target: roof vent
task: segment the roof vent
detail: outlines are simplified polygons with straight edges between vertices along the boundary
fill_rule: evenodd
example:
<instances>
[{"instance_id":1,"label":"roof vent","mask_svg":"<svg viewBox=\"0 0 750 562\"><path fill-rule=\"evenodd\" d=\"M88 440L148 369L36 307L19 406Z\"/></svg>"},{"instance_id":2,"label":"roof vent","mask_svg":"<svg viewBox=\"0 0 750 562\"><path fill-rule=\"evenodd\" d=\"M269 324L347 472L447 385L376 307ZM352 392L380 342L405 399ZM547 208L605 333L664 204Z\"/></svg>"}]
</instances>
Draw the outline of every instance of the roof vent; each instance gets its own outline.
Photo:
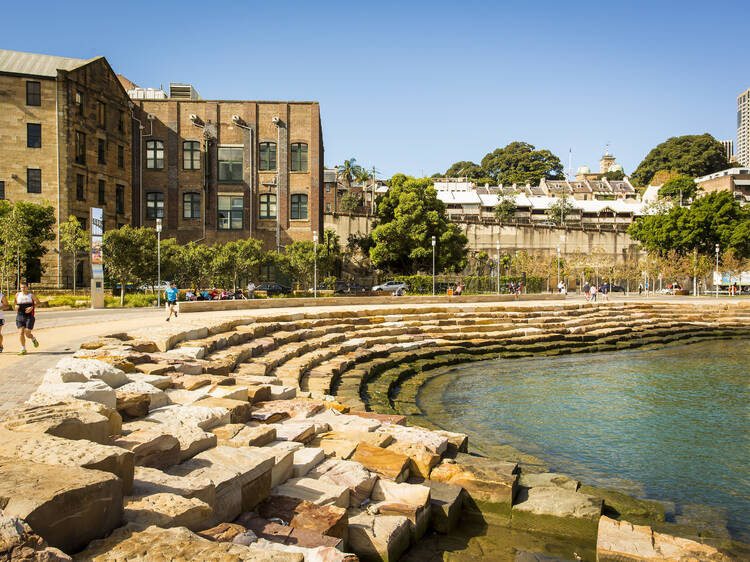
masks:
<instances>
[{"instance_id":1,"label":"roof vent","mask_svg":"<svg viewBox=\"0 0 750 562\"><path fill-rule=\"evenodd\" d=\"M190 84L174 83L170 83L170 87L169 87L171 99L184 99L197 100L201 99L197 92Z\"/></svg>"}]
</instances>

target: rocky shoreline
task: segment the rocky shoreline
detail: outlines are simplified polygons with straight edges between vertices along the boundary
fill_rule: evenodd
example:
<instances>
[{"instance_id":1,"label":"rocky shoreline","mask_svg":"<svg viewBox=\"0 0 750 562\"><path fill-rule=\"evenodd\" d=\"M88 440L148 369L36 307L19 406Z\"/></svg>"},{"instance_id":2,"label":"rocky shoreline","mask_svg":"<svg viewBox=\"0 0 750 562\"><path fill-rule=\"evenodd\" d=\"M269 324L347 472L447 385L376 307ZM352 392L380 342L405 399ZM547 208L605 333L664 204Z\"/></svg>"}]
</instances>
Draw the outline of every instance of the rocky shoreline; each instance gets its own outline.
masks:
<instances>
[{"instance_id":1,"label":"rocky shoreline","mask_svg":"<svg viewBox=\"0 0 750 562\"><path fill-rule=\"evenodd\" d=\"M583 560L736 559L739 546L666 524L655 504L579 485L578 481L532 468L529 463L483 458L469 453L466 435L424 428L415 400L419 388L437 367L479 359L631 348L668 341L747 336L750 307L649 304L541 304L536 307L503 306L401 307L265 315L262 322L244 317L205 324L181 316L181 324L138 333L111 334L83 345L74 357L61 360L24 407L6 413L0 422L6 450L0 457L0 553L8 559L75 560L165 560L190 559L293 560L395 560L426 543L469 522L570 540Z\"/></svg>"}]
</instances>

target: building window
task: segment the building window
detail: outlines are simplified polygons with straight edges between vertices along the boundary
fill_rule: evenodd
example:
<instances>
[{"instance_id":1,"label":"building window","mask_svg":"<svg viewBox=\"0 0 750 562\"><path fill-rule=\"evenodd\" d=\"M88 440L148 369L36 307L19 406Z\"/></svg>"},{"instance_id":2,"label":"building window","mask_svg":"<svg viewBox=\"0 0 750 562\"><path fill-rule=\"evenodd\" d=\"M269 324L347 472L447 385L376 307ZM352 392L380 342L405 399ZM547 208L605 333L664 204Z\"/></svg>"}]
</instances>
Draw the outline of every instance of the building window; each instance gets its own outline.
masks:
<instances>
[{"instance_id":1,"label":"building window","mask_svg":"<svg viewBox=\"0 0 750 562\"><path fill-rule=\"evenodd\" d=\"M0 181L0 200L4 200L5 198L5 183L4 181Z\"/></svg>"},{"instance_id":2,"label":"building window","mask_svg":"<svg viewBox=\"0 0 750 562\"><path fill-rule=\"evenodd\" d=\"M304 194L293 194L291 197L291 208L290 219L303 220L308 219L308 196Z\"/></svg>"},{"instance_id":3,"label":"building window","mask_svg":"<svg viewBox=\"0 0 750 562\"><path fill-rule=\"evenodd\" d=\"M83 132L75 131L75 162L79 164L86 165L86 136Z\"/></svg>"},{"instance_id":4,"label":"building window","mask_svg":"<svg viewBox=\"0 0 750 562\"><path fill-rule=\"evenodd\" d=\"M151 140L146 142L146 167L149 169L164 169L164 143L160 140Z\"/></svg>"},{"instance_id":5,"label":"building window","mask_svg":"<svg viewBox=\"0 0 750 562\"><path fill-rule=\"evenodd\" d=\"M124 147L122 146L118 146L117 149L117 163L119 168L124 168Z\"/></svg>"},{"instance_id":6,"label":"building window","mask_svg":"<svg viewBox=\"0 0 750 562\"><path fill-rule=\"evenodd\" d=\"M148 192L147 194L146 219L164 218L164 195L160 192Z\"/></svg>"},{"instance_id":7,"label":"building window","mask_svg":"<svg viewBox=\"0 0 750 562\"><path fill-rule=\"evenodd\" d=\"M106 187L105 180L98 180L98 204L102 206L106 205Z\"/></svg>"},{"instance_id":8,"label":"building window","mask_svg":"<svg viewBox=\"0 0 750 562\"><path fill-rule=\"evenodd\" d=\"M31 106L41 106L41 83L37 81L26 81L26 105Z\"/></svg>"},{"instance_id":9,"label":"building window","mask_svg":"<svg viewBox=\"0 0 750 562\"><path fill-rule=\"evenodd\" d=\"M41 148L41 124L37 124L27 123L27 147L34 148Z\"/></svg>"},{"instance_id":10,"label":"building window","mask_svg":"<svg viewBox=\"0 0 750 562\"><path fill-rule=\"evenodd\" d=\"M200 170L200 143L197 141L183 141L183 170Z\"/></svg>"},{"instance_id":11,"label":"building window","mask_svg":"<svg viewBox=\"0 0 750 562\"><path fill-rule=\"evenodd\" d=\"M243 230L244 198L242 195L237 196L231 195L218 195L218 221L217 228L220 230Z\"/></svg>"},{"instance_id":12,"label":"building window","mask_svg":"<svg viewBox=\"0 0 750 562\"><path fill-rule=\"evenodd\" d=\"M201 215L201 197L199 193L191 192L183 194L183 219L198 219Z\"/></svg>"},{"instance_id":13,"label":"building window","mask_svg":"<svg viewBox=\"0 0 750 562\"><path fill-rule=\"evenodd\" d=\"M229 182L238 182L242 181L243 171L243 148L227 147L218 147L218 181Z\"/></svg>"},{"instance_id":14,"label":"building window","mask_svg":"<svg viewBox=\"0 0 750 562\"><path fill-rule=\"evenodd\" d=\"M124 186L116 186L116 213L122 215L125 211L125 190Z\"/></svg>"},{"instance_id":15,"label":"building window","mask_svg":"<svg viewBox=\"0 0 750 562\"><path fill-rule=\"evenodd\" d=\"M121 134L125 132L125 112L119 109L118 114L118 130Z\"/></svg>"},{"instance_id":16,"label":"building window","mask_svg":"<svg viewBox=\"0 0 750 562\"><path fill-rule=\"evenodd\" d=\"M101 164L105 164L106 160L106 141L103 139L98 139L97 151L98 163Z\"/></svg>"},{"instance_id":17,"label":"building window","mask_svg":"<svg viewBox=\"0 0 750 562\"><path fill-rule=\"evenodd\" d=\"M328 183L326 185L326 192L330 193L331 189L331 185L332 184Z\"/></svg>"},{"instance_id":18,"label":"building window","mask_svg":"<svg viewBox=\"0 0 750 562\"><path fill-rule=\"evenodd\" d=\"M259 198L260 208L260 219L275 219L277 211L277 202L275 194L261 194Z\"/></svg>"},{"instance_id":19,"label":"building window","mask_svg":"<svg viewBox=\"0 0 750 562\"><path fill-rule=\"evenodd\" d=\"M308 145L305 143L291 143L291 171L299 171L306 172L308 169Z\"/></svg>"},{"instance_id":20,"label":"building window","mask_svg":"<svg viewBox=\"0 0 750 562\"><path fill-rule=\"evenodd\" d=\"M331 204L330 202L326 202L326 212L331 212Z\"/></svg>"},{"instance_id":21,"label":"building window","mask_svg":"<svg viewBox=\"0 0 750 562\"><path fill-rule=\"evenodd\" d=\"M259 144L259 169L263 171L276 170L277 145L273 142L264 142Z\"/></svg>"},{"instance_id":22,"label":"building window","mask_svg":"<svg viewBox=\"0 0 750 562\"><path fill-rule=\"evenodd\" d=\"M33 169L27 168L27 193L41 193L41 169Z\"/></svg>"},{"instance_id":23,"label":"building window","mask_svg":"<svg viewBox=\"0 0 750 562\"><path fill-rule=\"evenodd\" d=\"M76 198L79 202L85 200L85 177L81 174L76 174Z\"/></svg>"},{"instance_id":24,"label":"building window","mask_svg":"<svg viewBox=\"0 0 750 562\"><path fill-rule=\"evenodd\" d=\"M104 102L98 101L97 104L97 122L98 126L102 128L106 128L106 106Z\"/></svg>"}]
</instances>

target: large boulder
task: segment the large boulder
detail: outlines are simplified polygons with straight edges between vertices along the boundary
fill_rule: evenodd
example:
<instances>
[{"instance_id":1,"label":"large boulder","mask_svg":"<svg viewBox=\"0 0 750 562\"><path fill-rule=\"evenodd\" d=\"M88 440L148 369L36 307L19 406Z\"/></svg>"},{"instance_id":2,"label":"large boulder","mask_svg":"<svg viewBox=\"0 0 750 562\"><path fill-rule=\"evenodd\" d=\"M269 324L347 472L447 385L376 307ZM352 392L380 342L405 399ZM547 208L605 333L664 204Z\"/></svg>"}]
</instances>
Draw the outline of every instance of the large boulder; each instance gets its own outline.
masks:
<instances>
[{"instance_id":1,"label":"large boulder","mask_svg":"<svg viewBox=\"0 0 750 562\"><path fill-rule=\"evenodd\" d=\"M24 519L34 531L51 545L68 553L77 552L92 540L102 537L118 526L122 519L123 489L122 480L107 472L76 467L42 464L16 458L0 457L0 501L4 515Z\"/></svg>"},{"instance_id":2,"label":"large boulder","mask_svg":"<svg viewBox=\"0 0 750 562\"><path fill-rule=\"evenodd\" d=\"M207 479L199 476L176 476L151 467L135 467L132 491L132 496L143 496L164 493L175 494L187 498L196 498L213 508L216 498L216 489L214 483Z\"/></svg>"},{"instance_id":3,"label":"large boulder","mask_svg":"<svg viewBox=\"0 0 750 562\"><path fill-rule=\"evenodd\" d=\"M106 362L94 359L80 359L71 357L67 357L60 360L52 371L59 374L62 378L75 377L82 377L86 380L93 381L101 381L113 388L117 388L131 381L123 371ZM76 382L84 382L77 379Z\"/></svg>"},{"instance_id":4,"label":"large boulder","mask_svg":"<svg viewBox=\"0 0 750 562\"><path fill-rule=\"evenodd\" d=\"M86 400L99 403L112 409L116 409L116 397L114 389L104 382L97 380L83 382L76 382L55 384L49 383L42 383L31 396L28 401L30 404L47 403L51 400L63 401L72 399L79 400Z\"/></svg>"},{"instance_id":5,"label":"large boulder","mask_svg":"<svg viewBox=\"0 0 750 562\"><path fill-rule=\"evenodd\" d=\"M602 562L648 562L680 560L687 560L699 562L728 562L730 558L711 546L687 539L655 532L648 526L634 525L626 521L618 521L602 515L599 521L597 543L597 561Z\"/></svg>"},{"instance_id":6,"label":"large boulder","mask_svg":"<svg viewBox=\"0 0 750 562\"><path fill-rule=\"evenodd\" d=\"M125 393L140 394L148 396L150 400L150 408L155 409L169 404L169 399L166 393L150 383L143 381L134 381L123 385L118 388L116 393Z\"/></svg>"},{"instance_id":7,"label":"large boulder","mask_svg":"<svg viewBox=\"0 0 750 562\"><path fill-rule=\"evenodd\" d=\"M108 444L110 436L117 435L121 432L122 424L121 416L113 408L109 408L97 403L77 400L65 401L54 400L42 405L26 405L8 411L0 416L0 425L12 431L28 433L44 433L58 437L75 440L83 439L102 444Z\"/></svg>"},{"instance_id":8,"label":"large boulder","mask_svg":"<svg viewBox=\"0 0 750 562\"><path fill-rule=\"evenodd\" d=\"M405 516L373 515L365 511L351 509L349 516L349 541L348 548L364 560L380 560L384 562L396 562L409 547L411 540L410 522Z\"/></svg>"},{"instance_id":9,"label":"large boulder","mask_svg":"<svg viewBox=\"0 0 750 562\"><path fill-rule=\"evenodd\" d=\"M159 468L165 468L180 463L180 443L174 436L160 429L145 429L132 432L115 440L113 444L135 453L135 465Z\"/></svg>"},{"instance_id":10,"label":"large boulder","mask_svg":"<svg viewBox=\"0 0 750 562\"><path fill-rule=\"evenodd\" d=\"M357 462L333 459L329 459L322 462L309 473L310 478L322 479L337 485L346 487L350 490L349 499L351 507L358 507L369 497L378 478L361 464Z\"/></svg>"},{"instance_id":11,"label":"large boulder","mask_svg":"<svg viewBox=\"0 0 750 562\"><path fill-rule=\"evenodd\" d=\"M206 528L210 523L213 516L213 510L208 504L196 498L186 498L182 496L170 493L159 493L151 495L125 498L124 507L124 518L125 522L143 526L155 525L162 528L175 527L185 527L194 531Z\"/></svg>"},{"instance_id":12,"label":"large boulder","mask_svg":"<svg viewBox=\"0 0 750 562\"><path fill-rule=\"evenodd\" d=\"M87 549L76 556L76 560L96 562L118 562L126 560L130 562L169 562L177 560L196 560L267 562L303 562L304 556L300 553L291 553L259 549L226 542L216 542L201 537L183 527L164 529L154 526L141 530L137 526L128 525L117 530L105 539L92 542Z\"/></svg>"},{"instance_id":13,"label":"large boulder","mask_svg":"<svg viewBox=\"0 0 750 562\"><path fill-rule=\"evenodd\" d=\"M200 406L194 404L185 406L168 406L152 411L146 419L150 421L167 424L181 423L187 425L194 425L202 429L207 431L216 426L230 423L230 413L228 409L221 407L214 407Z\"/></svg>"},{"instance_id":14,"label":"large boulder","mask_svg":"<svg viewBox=\"0 0 750 562\"><path fill-rule=\"evenodd\" d=\"M409 478L409 472L410 458L405 455L386 449L369 445L361 442L358 446L351 460L359 463L369 470L384 478L390 479L401 483Z\"/></svg>"},{"instance_id":15,"label":"large boulder","mask_svg":"<svg viewBox=\"0 0 750 562\"><path fill-rule=\"evenodd\" d=\"M87 468L109 472L122 479L124 493L129 493L132 487L134 470L134 454L118 447L103 445L85 440L68 440L45 434L25 434L4 429L0 429L0 441L3 445L3 455L49 465L57 465Z\"/></svg>"}]
</instances>

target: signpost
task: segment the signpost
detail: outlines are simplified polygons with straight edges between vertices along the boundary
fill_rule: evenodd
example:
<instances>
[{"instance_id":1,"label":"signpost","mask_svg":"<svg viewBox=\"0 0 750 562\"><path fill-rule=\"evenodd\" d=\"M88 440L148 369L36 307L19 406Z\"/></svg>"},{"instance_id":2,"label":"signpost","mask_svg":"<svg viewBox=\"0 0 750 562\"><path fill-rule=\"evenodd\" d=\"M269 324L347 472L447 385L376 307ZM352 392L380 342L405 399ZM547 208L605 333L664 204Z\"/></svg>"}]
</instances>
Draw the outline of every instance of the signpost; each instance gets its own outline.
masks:
<instances>
[{"instance_id":1,"label":"signpost","mask_svg":"<svg viewBox=\"0 0 750 562\"><path fill-rule=\"evenodd\" d=\"M103 208L92 208L90 210L90 230L91 252L90 260L91 264L91 307L95 309L104 308L103 265L103 257L102 250L104 230Z\"/></svg>"}]
</instances>

